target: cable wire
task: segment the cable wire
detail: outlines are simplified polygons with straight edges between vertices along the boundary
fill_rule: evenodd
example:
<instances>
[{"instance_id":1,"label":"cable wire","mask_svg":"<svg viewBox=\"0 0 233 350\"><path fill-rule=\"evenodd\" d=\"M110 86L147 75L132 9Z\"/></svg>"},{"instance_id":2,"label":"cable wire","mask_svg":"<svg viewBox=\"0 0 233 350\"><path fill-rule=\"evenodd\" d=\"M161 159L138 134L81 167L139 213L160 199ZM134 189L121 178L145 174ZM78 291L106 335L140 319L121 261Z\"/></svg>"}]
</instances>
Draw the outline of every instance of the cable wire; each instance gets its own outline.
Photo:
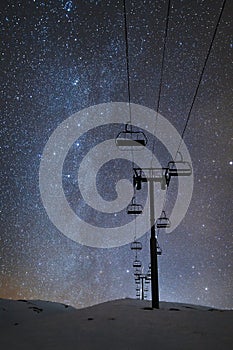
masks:
<instances>
[{"instance_id":1,"label":"cable wire","mask_svg":"<svg viewBox=\"0 0 233 350\"><path fill-rule=\"evenodd\" d=\"M127 79L128 97L129 110L130 124L131 122L131 99L130 82L129 64L129 53L128 36L128 32L127 17L126 4L125 0L123 0L124 21L124 25L125 43L125 49L126 65Z\"/></svg>"},{"instance_id":2,"label":"cable wire","mask_svg":"<svg viewBox=\"0 0 233 350\"><path fill-rule=\"evenodd\" d=\"M211 41L206 56L203 66L198 82L193 98L187 117L183 131L181 135L180 141L175 156L174 161L176 161L177 157L177 156L180 152L180 148L190 119L192 111L201 83L205 70L208 61L212 48L217 32L221 19L224 9L227 0L223 0L220 12ZM166 188L166 193L164 202L162 210L165 210L166 202L166 197L168 192Z\"/></svg>"},{"instance_id":3,"label":"cable wire","mask_svg":"<svg viewBox=\"0 0 233 350\"><path fill-rule=\"evenodd\" d=\"M226 2L226 0L224 0L222 4L222 5L218 19L213 35L204 63L199 79L193 98L188 115L186 121L181 137L179 145L175 156L175 161L176 159L178 154L187 128L190 118L191 114L198 92L204 73L210 54L216 35L218 28L219 25L221 20L222 14L223 13Z\"/></svg>"},{"instance_id":4,"label":"cable wire","mask_svg":"<svg viewBox=\"0 0 233 350\"><path fill-rule=\"evenodd\" d=\"M126 2L127 1L123 0L123 5L124 21L124 25L125 45L125 52L126 64L127 82L128 98L130 126L132 124L131 107L131 99L130 80L129 60L129 54L128 35L128 28L127 17ZM134 240L136 241L137 236L136 231L136 215L134 215L134 223L135 221L134 230L135 230L134 235ZM131 149L132 161L132 171L134 174L134 156L133 149ZM135 187L134 190L134 197L136 193L135 192ZM131 132L132 130L132 125L131 127Z\"/></svg>"},{"instance_id":5,"label":"cable wire","mask_svg":"<svg viewBox=\"0 0 233 350\"><path fill-rule=\"evenodd\" d=\"M158 115L160 108L161 93L162 89L163 80L164 68L165 56L167 41L168 32L169 20L170 12L171 2L172 1L168 0L167 10L166 19L165 29L164 33L163 48L162 56L161 69L159 84L158 96L156 108L156 115L155 126L154 130L153 135L156 136L156 129L158 117ZM151 166L152 168L152 163L154 150L155 144L155 138L153 142L152 153L151 162Z\"/></svg>"}]
</instances>

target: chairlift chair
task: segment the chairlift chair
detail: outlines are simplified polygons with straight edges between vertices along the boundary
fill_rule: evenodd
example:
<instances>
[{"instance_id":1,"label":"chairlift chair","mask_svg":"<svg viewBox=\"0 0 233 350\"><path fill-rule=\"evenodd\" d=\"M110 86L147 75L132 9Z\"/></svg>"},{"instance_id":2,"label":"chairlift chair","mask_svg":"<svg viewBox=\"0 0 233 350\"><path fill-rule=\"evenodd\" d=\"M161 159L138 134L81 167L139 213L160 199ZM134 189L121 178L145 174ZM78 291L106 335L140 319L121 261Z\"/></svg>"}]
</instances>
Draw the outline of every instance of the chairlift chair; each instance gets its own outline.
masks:
<instances>
[{"instance_id":1,"label":"chairlift chair","mask_svg":"<svg viewBox=\"0 0 233 350\"><path fill-rule=\"evenodd\" d=\"M133 263L133 267L137 269L140 269L142 266L142 262L139 260L135 259Z\"/></svg>"},{"instance_id":2,"label":"chairlift chair","mask_svg":"<svg viewBox=\"0 0 233 350\"><path fill-rule=\"evenodd\" d=\"M166 214L164 210L163 209L161 216L157 219L156 223L156 227L159 228L169 228L171 224L169 219L166 216Z\"/></svg>"},{"instance_id":3,"label":"chairlift chair","mask_svg":"<svg viewBox=\"0 0 233 350\"><path fill-rule=\"evenodd\" d=\"M135 198L133 198L131 203L127 206L127 213L130 214L136 214L134 215L142 214L143 210L143 209L142 205L135 203Z\"/></svg>"},{"instance_id":4,"label":"chairlift chair","mask_svg":"<svg viewBox=\"0 0 233 350\"><path fill-rule=\"evenodd\" d=\"M192 169L191 165L188 161L184 161L183 158L182 154L179 151L180 156L180 160L176 161L171 161L168 163L168 167L170 176L190 176L192 173Z\"/></svg>"},{"instance_id":5,"label":"chairlift chair","mask_svg":"<svg viewBox=\"0 0 233 350\"><path fill-rule=\"evenodd\" d=\"M133 131L133 127L131 124L127 123L125 125L125 130L120 132L117 136L115 142L117 146L121 149L126 150L130 147L134 147L138 149L142 148L142 147L146 146L147 142L147 139L145 135L142 131Z\"/></svg>"},{"instance_id":6,"label":"chairlift chair","mask_svg":"<svg viewBox=\"0 0 233 350\"><path fill-rule=\"evenodd\" d=\"M141 266L140 268L136 268L134 274L136 280L137 277L138 279L141 274Z\"/></svg>"},{"instance_id":7,"label":"chairlift chair","mask_svg":"<svg viewBox=\"0 0 233 350\"><path fill-rule=\"evenodd\" d=\"M142 243L138 241L135 241L131 243L131 250L141 250L142 248Z\"/></svg>"},{"instance_id":8,"label":"chairlift chair","mask_svg":"<svg viewBox=\"0 0 233 350\"><path fill-rule=\"evenodd\" d=\"M170 161L168 164L169 172L170 176L190 176L192 173L192 169L190 163L186 161Z\"/></svg>"}]
</instances>

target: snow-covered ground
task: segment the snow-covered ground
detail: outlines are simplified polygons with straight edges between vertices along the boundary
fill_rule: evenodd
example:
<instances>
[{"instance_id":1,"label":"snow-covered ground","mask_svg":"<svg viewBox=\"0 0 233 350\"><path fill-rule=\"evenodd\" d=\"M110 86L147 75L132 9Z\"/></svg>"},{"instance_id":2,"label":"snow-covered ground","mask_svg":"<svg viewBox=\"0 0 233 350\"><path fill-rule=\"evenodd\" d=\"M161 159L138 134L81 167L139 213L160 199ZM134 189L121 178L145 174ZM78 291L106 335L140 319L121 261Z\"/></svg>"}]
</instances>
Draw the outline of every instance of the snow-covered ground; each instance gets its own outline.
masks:
<instances>
[{"instance_id":1,"label":"snow-covered ground","mask_svg":"<svg viewBox=\"0 0 233 350\"><path fill-rule=\"evenodd\" d=\"M163 350L171 349L175 350L204 349L225 350L233 348L233 310L217 310L209 308L190 305L161 302L159 310L151 310L149 301L143 301L128 299L111 301L83 309L77 309L61 304L42 301L17 301L0 299L0 350L19 350L45 350L49 349L64 350L74 349L79 350L97 349L110 350L138 350L156 349Z\"/></svg>"}]
</instances>

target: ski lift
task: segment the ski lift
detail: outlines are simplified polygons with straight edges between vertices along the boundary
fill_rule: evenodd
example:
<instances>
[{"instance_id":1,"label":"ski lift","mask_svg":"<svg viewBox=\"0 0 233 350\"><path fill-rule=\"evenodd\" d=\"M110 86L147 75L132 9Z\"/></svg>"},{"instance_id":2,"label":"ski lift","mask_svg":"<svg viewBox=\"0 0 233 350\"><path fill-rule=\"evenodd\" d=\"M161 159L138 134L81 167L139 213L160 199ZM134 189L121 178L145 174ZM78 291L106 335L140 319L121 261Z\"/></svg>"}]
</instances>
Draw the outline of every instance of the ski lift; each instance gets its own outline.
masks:
<instances>
[{"instance_id":1,"label":"ski lift","mask_svg":"<svg viewBox=\"0 0 233 350\"><path fill-rule=\"evenodd\" d=\"M136 284L140 284L140 278L135 278L135 282Z\"/></svg>"},{"instance_id":2,"label":"ski lift","mask_svg":"<svg viewBox=\"0 0 233 350\"><path fill-rule=\"evenodd\" d=\"M161 215L160 218L157 219L156 223L156 227L159 228L169 228L171 224L170 225L170 221L166 216L166 214L164 210L163 210Z\"/></svg>"},{"instance_id":3,"label":"ski lift","mask_svg":"<svg viewBox=\"0 0 233 350\"><path fill-rule=\"evenodd\" d=\"M133 263L133 267L139 269L142 267L142 264L140 260L135 259Z\"/></svg>"},{"instance_id":4,"label":"ski lift","mask_svg":"<svg viewBox=\"0 0 233 350\"><path fill-rule=\"evenodd\" d=\"M179 151L180 156L180 160L176 161L170 161L168 164L169 175L172 176L190 176L192 173L192 169L191 164L187 161L183 161L183 157L181 153Z\"/></svg>"},{"instance_id":5,"label":"ski lift","mask_svg":"<svg viewBox=\"0 0 233 350\"><path fill-rule=\"evenodd\" d=\"M131 243L131 250L141 250L142 248L142 243L138 241L135 241Z\"/></svg>"},{"instance_id":6,"label":"ski lift","mask_svg":"<svg viewBox=\"0 0 233 350\"><path fill-rule=\"evenodd\" d=\"M148 275L148 273L145 278L145 283L148 284L149 284L151 279Z\"/></svg>"},{"instance_id":7,"label":"ski lift","mask_svg":"<svg viewBox=\"0 0 233 350\"><path fill-rule=\"evenodd\" d=\"M134 214L139 215L137 214L142 214L143 210L143 209L142 205L138 204L135 203L135 197L133 197L132 201L127 207L127 213L130 214Z\"/></svg>"},{"instance_id":8,"label":"ski lift","mask_svg":"<svg viewBox=\"0 0 233 350\"><path fill-rule=\"evenodd\" d=\"M142 131L133 131L133 127L131 124L127 123L125 125L125 130L120 132L117 136L115 142L118 147L123 150L127 150L129 146L130 147L135 147L138 149L142 148L142 147L146 146L147 142L147 139L145 135Z\"/></svg>"}]
</instances>

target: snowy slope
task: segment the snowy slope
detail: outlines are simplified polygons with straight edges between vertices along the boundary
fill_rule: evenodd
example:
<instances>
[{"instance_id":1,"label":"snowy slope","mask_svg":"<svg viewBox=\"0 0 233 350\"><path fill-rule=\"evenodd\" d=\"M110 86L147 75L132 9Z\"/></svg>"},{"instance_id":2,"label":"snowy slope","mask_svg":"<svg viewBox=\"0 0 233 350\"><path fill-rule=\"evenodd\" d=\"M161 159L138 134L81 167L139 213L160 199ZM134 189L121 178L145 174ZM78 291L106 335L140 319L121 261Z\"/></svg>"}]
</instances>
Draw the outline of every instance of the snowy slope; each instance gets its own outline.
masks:
<instances>
[{"instance_id":1,"label":"snowy slope","mask_svg":"<svg viewBox=\"0 0 233 350\"><path fill-rule=\"evenodd\" d=\"M233 310L218 310L202 307L170 303L161 303L161 308L157 310L150 310L150 302L129 299L113 301L78 310L61 304L41 301L16 301L0 299L0 350L22 349L27 350L68 349L80 349L84 350L93 349L113 350L117 349L122 350L142 350L157 349L164 350L215 349L223 350L232 349L233 345L232 331L233 327Z\"/></svg>"}]
</instances>

